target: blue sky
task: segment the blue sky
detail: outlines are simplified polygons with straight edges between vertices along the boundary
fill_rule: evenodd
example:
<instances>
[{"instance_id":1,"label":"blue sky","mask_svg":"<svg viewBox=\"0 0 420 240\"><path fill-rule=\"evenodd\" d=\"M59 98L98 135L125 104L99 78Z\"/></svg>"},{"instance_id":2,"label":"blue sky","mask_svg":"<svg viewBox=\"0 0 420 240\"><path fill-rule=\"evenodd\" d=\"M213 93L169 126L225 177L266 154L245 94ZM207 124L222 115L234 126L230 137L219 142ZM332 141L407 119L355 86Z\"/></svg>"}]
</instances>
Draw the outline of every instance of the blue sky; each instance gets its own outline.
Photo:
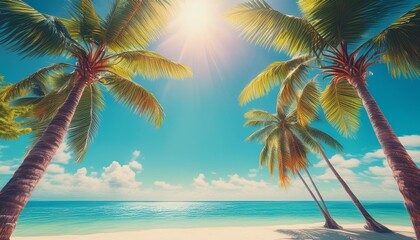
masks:
<instances>
[{"instance_id":1,"label":"blue sky","mask_svg":"<svg viewBox=\"0 0 420 240\"><path fill-rule=\"evenodd\" d=\"M189 24L174 19L161 39L152 45L150 49L192 66L195 78L181 81L168 80L148 81L139 77L135 79L154 93L165 109L166 118L161 128L157 130L143 118L139 118L123 106L106 97L106 108L102 115L99 131L83 162L79 164L74 163L72 152L63 145L32 198L38 200L94 199L117 200L302 200L310 198L297 180L285 191L278 187L275 176L272 180L267 173L267 169L258 167L258 158L261 146L244 140L254 129L243 127L245 112L253 108L260 108L270 111L274 111L277 88L270 94L243 107L239 106L237 99L244 86L271 62L288 59L285 55L250 44L238 37L238 33L225 22L223 15L228 8L241 1L199 0L212 8L211 22L205 32L188 31ZM345 148L344 155L337 155L330 149L326 150L340 172L361 199L376 200L401 200L398 193L366 114L362 111L360 128L355 139L342 138L326 121L315 125L337 138ZM416 161L420 163L420 129L417 124L420 119L419 91L420 80L394 79L388 74L385 65L378 65L370 68L369 88L391 124ZM29 75L35 70L60 60L47 57L31 59L21 57L0 45L0 75L4 75L9 82L15 82ZM0 141L0 187L7 181L20 162L29 144L29 136L13 141ZM327 199L342 200L348 199L328 170L316 156L311 156L311 171ZM61 1L49 0L42 1L28 0L29 4L42 12L66 17L66 7ZM297 6L290 1L268 1L277 9L290 14L298 14ZM103 15L108 6L97 4L109 1L96 1L97 8Z\"/></svg>"}]
</instances>

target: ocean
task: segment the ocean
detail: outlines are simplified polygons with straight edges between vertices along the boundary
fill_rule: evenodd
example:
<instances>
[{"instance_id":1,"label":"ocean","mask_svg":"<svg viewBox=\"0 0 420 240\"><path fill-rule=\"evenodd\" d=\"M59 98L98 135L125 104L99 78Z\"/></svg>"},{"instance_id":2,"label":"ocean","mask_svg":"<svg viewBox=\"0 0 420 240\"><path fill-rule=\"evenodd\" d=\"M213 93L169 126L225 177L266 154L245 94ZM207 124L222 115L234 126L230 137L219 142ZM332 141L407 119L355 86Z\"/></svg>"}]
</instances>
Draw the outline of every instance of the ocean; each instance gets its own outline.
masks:
<instances>
[{"instance_id":1,"label":"ocean","mask_svg":"<svg viewBox=\"0 0 420 240\"><path fill-rule=\"evenodd\" d=\"M86 201L82 202L43 202L33 201L28 203L19 220L14 236L31 236L72 235L140 230L147 229L172 228L216 227L235 226L261 226L311 223L324 222L322 217L314 202L304 201L268 202L247 201L243 202L117 202ZM401 202L362 202L367 210L380 222L384 224L410 226L409 216ZM335 202L326 202L331 214L339 224L358 223L364 222L362 217L352 203L339 201Z\"/></svg>"}]
</instances>

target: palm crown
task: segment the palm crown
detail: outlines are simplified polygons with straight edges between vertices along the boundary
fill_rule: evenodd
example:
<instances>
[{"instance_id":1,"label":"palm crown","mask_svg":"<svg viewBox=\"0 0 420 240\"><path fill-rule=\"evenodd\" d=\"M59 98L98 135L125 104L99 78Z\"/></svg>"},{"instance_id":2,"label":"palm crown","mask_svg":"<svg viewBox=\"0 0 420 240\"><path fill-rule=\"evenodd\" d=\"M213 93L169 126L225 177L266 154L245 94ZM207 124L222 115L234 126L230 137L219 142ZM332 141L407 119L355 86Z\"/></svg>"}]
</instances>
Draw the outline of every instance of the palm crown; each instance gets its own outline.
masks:
<instances>
[{"instance_id":1,"label":"palm crown","mask_svg":"<svg viewBox=\"0 0 420 240\"><path fill-rule=\"evenodd\" d=\"M307 154L311 152L319 153L323 148L319 142L323 142L337 150L342 150L342 146L333 138L327 134L315 128L300 125L297 120L296 110L293 107L284 112L279 112L276 114L271 114L263 110L252 110L244 114L247 119L245 126L261 127L246 139L249 141L257 141L264 144L259 160L260 166L267 166L271 175L274 175L274 168L278 170L279 183L283 187L287 186L290 182L289 172L293 174L308 167L308 163Z\"/></svg>"},{"instance_id":2,"label":"palm crown","mask_svg":"<svg viewBox=\"0 0 420 240\"><path fill-rule=\"evenodd\" d=\"M74 1L72 5L71 17L67 19L55 17L40 13L22 1L18 0L5 0L0 2L0 43L6 43L13 49L27 56L53 55L57 56L66 55L76 60L76 64L60 63L54 64L41 69L16 84L6 87L1 96L5 100L17 99L17 104L32 105L35 119L32 124L39 137L66 99L76 81L81 79L88 84L82 95L69 129L67 137L76 154L76 161L81 161L98 127L99 115L104 106L102 90L106 89L117 101L126 105L140 115L144 115L158 127L164 118L163 109L153 95L132 79L137 73L148 79L156 79L160 77L179 79L192 76L191 70L187 66L173 62L154 52L145 50L150 43L158 37L171 12L171 2L166 0L117 0L104 20L96 12L91 0Z\"/></svg>"},{"instance_id":3,"label":"palm crown","mask_svg":"<svg viewBox=\"0 0 420 240\"><path fill-rule=\"evenodd\" d=\"M274 62L249 83L240 95L240 103L244 104L256 98L263 96L275 86L281 85L280 100L285 104L289 104L297 95L298 90L307 82L309 70L320 69L319 74L325 78L332 77L330 82L320 97L327 120L343 134L348 135L355 131L359 125L358 115L362 105L354 86L360 83L365 83L368 67L379 62L385 62L393 76L403 75L410 77L420 76L420 45L416 43L420 37L420 5L416 6L378 34L365 41L365 36L377 27L381 20L388 16L391 10L402 5L405 1L391 1L359 0L355 1L335 0L299 0L298 4L302 13L302 17L290 16L274 10L271 6L262 0L253 0L246 3L241 4L229 11L228 16L232 23L240 29L243 36L249 41L267 47L286 52L295 57L288 61ZM306 115L316 109L306 108ZM298 116L302 119L305 114L300 113L298 108ZM354 50L349 53L349 46Z\"/></svg>"}]
</instances>

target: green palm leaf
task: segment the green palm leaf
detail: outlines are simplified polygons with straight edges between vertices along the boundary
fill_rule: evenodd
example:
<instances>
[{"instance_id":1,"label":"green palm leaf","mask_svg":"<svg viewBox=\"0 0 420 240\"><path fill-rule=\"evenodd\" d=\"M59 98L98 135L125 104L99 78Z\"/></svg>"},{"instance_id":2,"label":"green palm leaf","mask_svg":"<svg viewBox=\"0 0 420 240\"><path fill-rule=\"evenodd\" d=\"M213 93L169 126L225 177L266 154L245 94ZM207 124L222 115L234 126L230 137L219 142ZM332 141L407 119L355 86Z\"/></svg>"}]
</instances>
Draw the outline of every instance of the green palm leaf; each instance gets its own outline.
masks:
<instances>
[{"instance_id":1,"label":"green palm leaf","mask_svg":"<svg viewBox=\"0 0 420 240\"><path fill-rule=\"evenodd\" d=\"M148 79L155 79L161 77L171 78L176 79L180 79L188 77L192 77L192 71L188 66L170 61L170 60L154 52L143 50L138 51L130 51L110 56L111 60L112 58L110 65L111 71L115 71L116 74L123 72L122 76L132 76L135 74L140 74L144 77Z\"/></svg>"},{"instance_id":2,"label":"green palm leaf","mask_svg":"<svg viewBox=\"0 0 420 240\"><path fill-rule=\"evenodd\" d=\"M93 42L99 45L102 43L102 32L104 31L101 25L102 19L98 16L94 7L91 0L79 0L73 2L72 7L72 17L69 19L61 19L66 28L74 39L79 39L85 42Z\"/></svg>"},{"instance_id":3,"label":"green palm leaf","mask_svg":"<svg viewBox=\"0 0 420 240\"><path fill-rule=\"evenodd\" d=\"M260 154L259 161L259 166L267 166L267 161L269 158L270 149L269 147L269 143L266 143L263 148Z\"/></svg>"},{"instance_id":4,"label":"green palm leaf","mask_svg":"<svg viewBox=\"0 0 420 240\"><path fill-rule=\"evenodd\" d=\"M154 122L155 126L158 128L163 120L164 116L163 108L152 94L140 85L130 80L115 75L113 76L108 76L104 78L104 83L112 95L117 101L122 103L126 105L132 109L137 114L146 116L148 120Z\"/></svg>"},{"instance_id":5,"label":"green palm leaf","mask_svg":"<svg viewBox=\"0 0 420 240\"><path fill-rule=\"evenodd\" d=\"M0 139L11 140L16 139L22 135L29 133L32 130L29 128L23 127L25 123L17 119L21 117L27 115L30 108L26 107L20 107L12 106L7 102L1 99L0 100ZM2 92L5 85L3 81L3 76L0 76L0 93Z\"/></svg>"},{"instance_id":6,"label":"green palm leaf","mask_svg":"<svg viewBox=\"0 0 420 240\"><path fill-rule=\"evenodd\" d=\"M260 143L266 142L270 135L274 132L279 128L277 124L270 124L256 131L252 134L245 140L250 141L255 141L262 142Z\"/></svg>"},{"instance_id":7,"label":"green palm leaf","mask_svg":"<svg viewBox=\"0 0 420 240\"><path fill-rule=\"evenodd\" d=\"M273 47L277 50L285 50L289 55L293 55L305 53L313 53L321 47L322 41L321 37L309 23L304 19L297 17L286 15L271 8L271 6L262 0L253 0L238 5L228 12L228 19L240 30L242 35L249 41L266 47Z\"/></svg>"},{"instance_id":8,"label":"green palm leaf","mask_svg":"<svg viewBox=\"0 0 420 240\"><path fill-rule=\"evenodd\" d=\"M299 95L297 99L296 110L297 119L300 125L306 126L315 119L317 118L318 112L318 107L320 104L320 96L321 96L318 84L314 81L316 80L314 79L308 82Z\"/></svg>"},{"instance_id":9,"label":"green palm leaf","mask_svg":"<svg viewBox=\"0 0 420 240\"><path fill-rule=\"evenodd\" d=\"M70 145L74 151L76 157L76 161L81 162L88 149L89 145L92 141L98 129L100 116L100 111L102 111L104 107L104 101L102 93L98 86L90 85L85 90L82 96L78 105L73 119L69 128L67 137Z\"/></svg>"},{"instance_id":10,"label":"green palm leaf","mask_svg":"<svg viewBox=\"0 0 420 240\"><path fill-rule=\"evenodd\" d=\"M369 45L373 44L377 50L383 53L382 57L387 64L389 71L395 76L402 76L415 78L420 76L420 46L419 42L420 36L420 5L417 6L397 20L387 28L372 39Z\"/></svg>"},{"instance_id":11,"label":"green palm leaf","mask_svg":"<svg viewBox=\"0 0 420 240\"><path fill-rule=\"evenodd\" d=\"M338 141L328 134L318 129L311 127L307 127L306 129L311 136L317 140L322 142L331 147L335 150L339 152L341 152L343 151L343 147Z\"/></svg>"},{"instance_id":12,"label":"green palm leaf","mask_svg":"<svg viewBox=\"0 0 420 240\"><path fill-rule=\"evenodd\" d=\"M280 90L278 102L282 105L289 105L296 100L298 93L297 95L297 90L301 88L302 88L303 85L305 80L308 73L308 66L305 64L301 64L291 71L289 73L282 83L282 86Z\"/></svg>"},{"instance_id":13,"label":"green palm leaf","mask_svg":"<svg viewBox=\"0 0 420 240\"><path fill-rule=\"evenodd\" d=\"M350 43L360 41L366 33L374 27L382 20L387 17L392 10L399 7L405 1L389 1L367 0L299 0L298 3L301 10L306 20L307 19L329 44L336 46L342 39Z\"/></svg>"},{"instance_id":14,"label":"green palm leaf","mask_svg":"<svg viewBox=\"0 0 420 240\"><path fill-rule=\"evenodd\" d=\"M359 125L359 111L362 107L361 102L356 90L344 79L340 79L331 81L322 94L321 99L322 108L323 108L327 119L340 133L346 136L354 132L358 129Z\"/></svg>"},{"instance_id":15,"label":"green palm leaf","mask_svg":"<svg viewBox=\"0 0 420 240\"><path fill-rule=\"evenodd\" d=\"M301 56L292 59L288 61L276 62L272 63L246 86L239 96L239 101L241 105L243 105L254 99L260 98L268 93L272 88L281 84L284 79L288 76L293 69L295 69L304 62L308 61L309 57L307 56Z\"/></svg>"},{"instance_id":16,"label":"green palm leaf","mask_svg":"<svg viewBox=\"0 0 420 240\"><path fill-rule=\"evenodd\" d=\"M169 7L170 7L169 0L116 0L105 22L105 42L113 51L118 52L125 50L139 49L144 49L148 46L150 42L156 40L171 14Z\"/></svg>"},{"instance_id":17,"label":"green palm leaf","mask_svg":"<svg viewBox=\"0 0 420 240\"><path fill-rule=\"evenodd\" d=\"M7 101L12 100L12 99L26 95L35 87L39 87L44 88L50 78L59 75L63 73L65 69L71 66L71 65L63 63L57 63L59 64L54 64L47 67L41 69L32 74L26 78L15 84L5 87L0 95L0 99L1 98Z\"/></svg>"},{"instance_id":18,"label":"green palm leaf","mask_svg":"<svg viewBox=\"0 0 420 240\"><path fill-rule=\"evenodd\" d=\"M75 52L79 46L73 41L65 28L58 18L43 14L40 13L21 0L0 0L0 44L8 44L13 50L29 56L38 56L48 54L61 55L66 51Z\"/></svg>"},{"instance_id":19,"label":"green palm leaf","mask_svg":"<svg viewBox=\"0 0 420 240\"><path fill-rule=\"evenodd\" d=\"M244 114L245 118L252 120L252 119L257 120L271 121L278 122L279 120L276 116L266 111L257 109L253 109Z\"/></svg>"}]
</instances>

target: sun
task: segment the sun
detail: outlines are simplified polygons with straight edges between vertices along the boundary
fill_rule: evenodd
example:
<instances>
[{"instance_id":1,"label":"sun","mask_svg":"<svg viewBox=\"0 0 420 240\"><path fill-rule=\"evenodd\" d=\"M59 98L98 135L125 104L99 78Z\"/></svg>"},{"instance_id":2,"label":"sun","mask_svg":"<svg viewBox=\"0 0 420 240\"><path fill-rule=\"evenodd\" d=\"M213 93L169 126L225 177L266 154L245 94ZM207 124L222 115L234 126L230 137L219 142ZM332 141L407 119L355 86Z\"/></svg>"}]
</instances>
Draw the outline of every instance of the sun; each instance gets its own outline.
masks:
<instances>
[{"instance_id":1,"label":"sun","mask_svg":"<svg viewBox=\"0 0 420 240\"><path fill-rule=\"evenodd\" d=\"M187 0L182 4L179 16L180 25L185 29L183 30L191 34L203 34L207 32L212 23L212 18L213 20L216 14L214 7L211 3L211 1L205 0Z\"/></svg>"},{"instance_id":2,"label":"sun","mask_svg":"<svg viewBox=\"0 0 420 240\"><path fill-rule=\"evenodd\" d=\"M224 15L229 6L226 4L226 0L179 0L177 12L170 22L166 36L159 44L158 49L163 51L167 55L175 57L181 62L186 64L193 68L194 76L201 79L205 78L220 79L222 75L220 72L221 68L227 66L226 61L231 61L227 59L232 55L235 47L232 41L234 35L228 25Z\"/></svg>"}]
</instances>

